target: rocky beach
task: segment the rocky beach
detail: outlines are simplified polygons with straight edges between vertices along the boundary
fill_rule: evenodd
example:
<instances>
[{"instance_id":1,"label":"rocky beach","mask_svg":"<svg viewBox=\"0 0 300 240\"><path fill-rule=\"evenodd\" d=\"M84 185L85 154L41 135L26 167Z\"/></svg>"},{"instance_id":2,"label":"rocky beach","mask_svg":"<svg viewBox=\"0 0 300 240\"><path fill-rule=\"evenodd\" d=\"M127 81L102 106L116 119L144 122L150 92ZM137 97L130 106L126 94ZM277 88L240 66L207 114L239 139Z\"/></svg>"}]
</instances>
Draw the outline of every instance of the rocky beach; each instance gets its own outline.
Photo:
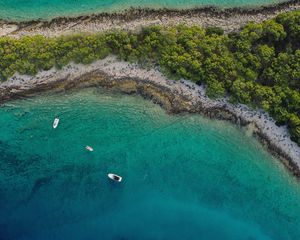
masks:
<instances>
[{"instance_id":1,"label":"rocky beach","mask_svg":"<svg viewBox=\"0 0 300 240\"><path fill-rule=\"evenodd\" d=\"M226 98L214 100L205 96L205 87L197 85L185 80L176 80L168 79L157 69L146 70L137 65L121 61L112 56L102 60L97 61L89 65L71 64L60 70L54 69L47 71L40 72L35 76L23 76L16 74L7 81L0 84L0 103L3 104L10 99L21 98L35 95L46 90L61 91L65 91L70 89L92 87L98 86L130 94L139 94L152 101L161 105L164 109L170 113L178 113L182 112L199 113L211 118L223 120L227 120L248 128L248 132L258 137L259 140L264 143L270 152L279 157L287 168L296 176L300 178L300 149L295 142L291 142L288 131L284 126L280 127L276 126L275 121L264 112L250 109L246 106L239 104L230 104Z\"/></svg>"},{"instance_id":2,"label":"rocky beach","mask_svg":"<svg viewBox=\"0 0 300 240\"><path fill-rule=\"evenodd\" d=\"M40 34L44 36L51 37L75 33L88 33L103 32L111 30L117 30L138 31L143 27L154 25L175 25L179 23L190 26L195 25L206 27L212 26L222 28L225 33L233 32L238 30L250 21L257 22L261 22L265 20L273 18L278 14L298 9L300 8L300 4L298 0L272 5L254 8L232 8L224 9L213 7L208 7L182 10L162 9L130 9L119 12L111 13L104 13L75 17L63 17L50 20L37 20L21 22L15 22L4 20L0 21L0 36L8 36L17 38L23 36Z\"/></svg>"},{"instance_id":3,"label":"rocky beach","mask_svg":"<svg viewBox=\"0 0 300 240\"><path fill-rule=\"evenodd\" d=\"M300 232L300 40L300 0L188 0L142 1L130 0L103 1L69 0L0 0L0 239L30 240L75 239L199 239L267 240L298 239Z\"/></svg>"}]
</instances>

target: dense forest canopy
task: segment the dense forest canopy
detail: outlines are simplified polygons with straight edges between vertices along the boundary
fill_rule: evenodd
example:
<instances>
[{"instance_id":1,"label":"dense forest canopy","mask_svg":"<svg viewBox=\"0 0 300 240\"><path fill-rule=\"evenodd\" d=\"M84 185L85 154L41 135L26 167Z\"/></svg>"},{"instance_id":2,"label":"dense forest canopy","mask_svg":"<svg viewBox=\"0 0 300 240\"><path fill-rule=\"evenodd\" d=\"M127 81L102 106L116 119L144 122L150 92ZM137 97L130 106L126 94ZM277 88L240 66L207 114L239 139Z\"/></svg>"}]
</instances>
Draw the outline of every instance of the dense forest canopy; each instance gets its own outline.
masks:
<instances>
[{"instance_id":1,"label":"dense forest canopy","mask_svg":"<svg viewBox=\"0 0 300 240\"><path fill-rule=\"evenodd\" d=\"M4 81L15 73L35 75L39 70L48 70L54 66L60 68L71 62L87 64L99 59L103 59L110 54L114 54L125 60L132 62L137 62L145 66L159 65L162 71L167 75L178 79L184 78L206 86L208 96L216 98L228 95L231 101L243 103L255 108L261 108L268 112L276 120L278 125L288 124L292 139L300 145L300 11L294 11L278 15L276 18L260 23L250 23L239 32L225 35L221 29L214 27L204 29L196 26L190 27L181 25L172 27L160 27L156 26L145 28L140 33L134 33L122 31L99 34L81 34L51 38L47 38L42 36L24 37L17 39L5 37L0 38L0 79Z\"/></svg>"}]
</instances>

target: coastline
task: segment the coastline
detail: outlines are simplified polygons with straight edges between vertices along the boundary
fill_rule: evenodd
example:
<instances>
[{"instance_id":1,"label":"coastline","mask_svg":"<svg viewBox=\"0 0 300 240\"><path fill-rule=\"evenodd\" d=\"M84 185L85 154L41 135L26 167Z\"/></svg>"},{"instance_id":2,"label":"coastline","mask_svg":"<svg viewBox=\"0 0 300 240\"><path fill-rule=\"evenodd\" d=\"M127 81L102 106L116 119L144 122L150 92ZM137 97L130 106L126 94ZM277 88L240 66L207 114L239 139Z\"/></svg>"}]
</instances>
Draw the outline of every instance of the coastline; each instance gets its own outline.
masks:
<instances>
[{"instance_id":1,"label":"coastline","mask_svg":"<svg viewBox=\"0 0 300 240\"><path fill-rule=\"evenodd\" d=\"M256 111L240 104L231 104L225 98L216 100L206 97L204 88L186 80L177 81L166 78L162 73L155 69L147 70L141 68L137 65L117 60L115 57L109 57L105 59L97 61L89 65L71 64L60 70L54 69L40 72L35 76L23 76L16 74L6 82L0 83L0 105L11 99L33 96L46 90L59 91L64 91L75 88L95 87L99 86L129 94L139 94L146 98L160 105L169 113L178 113L183 112L198 113L214 119L226 120L248 128L267 148L272 154L277 156L290 171L300 179L300 148L295 143L290 140L288 131L285 126L280 127L276 126L274 120L265 113L261 111Z\"/></svg>"},{"instance_id":2,"label":"coastline","mask_svg":"<svg viewBox=\"0 0 300 240\"><path fill-rule=\"evenodd\" d=\"M300 0L292 0L281 3L258 7L243 7L229 8L205 7L179 10L175 9L165 9L133 8L122 11L112 12L105 12L97 14L86 15L75 17L61 17L50 20L35 20L20 22L14 21L0 20L0 36L18 37L38 34L51 37L81 32L82 33L87 33L104 32L110 30L115 30L138 31L143 27L153 25L161 25L166 26L181 23L189 26L196 25L204 27L213 26L222 28L225 33L233 32L238 30L250 21L256 22L260 22L274 17L280 13L287 12L293 10L300 9Z\"/></svg>"}]
</instances>

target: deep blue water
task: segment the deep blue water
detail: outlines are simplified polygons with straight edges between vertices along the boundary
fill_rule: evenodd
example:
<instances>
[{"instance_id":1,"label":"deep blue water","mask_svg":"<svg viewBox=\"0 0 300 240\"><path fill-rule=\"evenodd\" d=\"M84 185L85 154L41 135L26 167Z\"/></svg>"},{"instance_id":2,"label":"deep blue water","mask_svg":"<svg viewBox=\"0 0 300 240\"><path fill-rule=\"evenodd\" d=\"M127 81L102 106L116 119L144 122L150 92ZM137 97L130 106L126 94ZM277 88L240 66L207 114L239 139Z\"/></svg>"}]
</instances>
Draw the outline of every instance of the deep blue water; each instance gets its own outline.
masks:
<instances>
[{"instance_id":1,"label":"deep blue water","mask_svg":"<svg viewBox=\"0 0 300 240\"><path fill-rule=\"evenodd\" d=\"M162 0L151 0L153 1L145 0L76 0L0 0L0 19L28 20L40 18L47 19L62 16L74 16L84 14L115 11L127 9L131 7L169 8L177 8L177 9L198 7L211 5L221 7L253 6L267 5L282 2L285 0Z\"/></svg>"},{"instance_id":2,"label":"deep blue water","mask_svg":"<svg viewBox=\"0 0 300 240\"><path fill-rule=\"evenodd\" d=\"M247 130L241 129L225 122L209 120L198 115L168 115L158 106L139 97L115 94L97 89L87 89L66 94L45 95L29 99L9 102L0 108L0 239L10 240L95 239L221 239L251 240L256 239L299 239L300 229L300 189L299 184L276 159L269 155L257 141L250 136ZM111 182L106 175L109 171L123 176L124 180L120 184ZM52 122L55 116L60 116L60 123L57 129L52 129ZM90 153L85 150L85 145L91 145L95 151Z\"/></svg>"}]
</instances>

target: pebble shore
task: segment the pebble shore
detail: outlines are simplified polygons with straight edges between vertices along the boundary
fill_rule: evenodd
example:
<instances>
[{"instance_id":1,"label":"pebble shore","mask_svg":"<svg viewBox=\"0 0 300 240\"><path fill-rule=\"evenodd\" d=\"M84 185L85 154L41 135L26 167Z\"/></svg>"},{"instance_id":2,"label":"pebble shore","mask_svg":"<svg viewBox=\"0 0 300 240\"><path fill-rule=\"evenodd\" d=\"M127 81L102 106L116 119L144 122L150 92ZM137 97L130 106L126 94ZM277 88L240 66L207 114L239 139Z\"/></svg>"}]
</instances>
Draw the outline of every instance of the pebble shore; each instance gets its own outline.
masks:
<instances>
[{"instance_id":1,"label":"pebble shore","mask_svg":"<svg viewBox=\"0 0 300 240\"><path fill-rule=\"evenodd\" d=\"M285 166L296 176L300 178L300 149L298 145L290 140L290 136L285 126L278 127L272 118L266 113L262 111L253 110L244 105L229 103L226 98L214 100L205 96L205 88L183 79L181 80L174 80L166 78L158 69L145 70L137 65L121 61L112 56L105 59L97 61L89 65L71 64L60 70L54 69L40 72L35 76L23 76L16 74L8 80L0 84L0 104L5 104L6 101L17 98L31 96L47 90L64 91L74 88L81 88L86 87L99 86L124 92L129 94L136 93L159 104L170 113L189 112L196 113L200 113L211 118L227 120L238 124L247 127L250 132L261 140L272 153L281 159Z\"/></svg>"},{"instance_id":2,"label":"pebble shore","mask_svg":"<svg viewBox=\"0 0 300 240\"><path fill-rule=\"evenodd\" d=\"M130 9L114 13L104 13L75 17L67 17L57 18L50 20L38 20L23 22L12 22L4 20L0 21L0 36L18 37L38 34L51 37L81 32L82 33L89 33L102 32L114 30L138 31L143 27L154 25L168 26L169 25L184 24L189 26L194 25L205 27L212 26L220 27L227 33L237 31L250 21L257 22L261 22L265 20L273 18L280 13L300 9L300 4L299 0L289 1L279 4L269 6L254 8L235 8L221 9L213 7L207 7L196 9L177 10L167 9Z\"/></svg>"}]
</instances>

